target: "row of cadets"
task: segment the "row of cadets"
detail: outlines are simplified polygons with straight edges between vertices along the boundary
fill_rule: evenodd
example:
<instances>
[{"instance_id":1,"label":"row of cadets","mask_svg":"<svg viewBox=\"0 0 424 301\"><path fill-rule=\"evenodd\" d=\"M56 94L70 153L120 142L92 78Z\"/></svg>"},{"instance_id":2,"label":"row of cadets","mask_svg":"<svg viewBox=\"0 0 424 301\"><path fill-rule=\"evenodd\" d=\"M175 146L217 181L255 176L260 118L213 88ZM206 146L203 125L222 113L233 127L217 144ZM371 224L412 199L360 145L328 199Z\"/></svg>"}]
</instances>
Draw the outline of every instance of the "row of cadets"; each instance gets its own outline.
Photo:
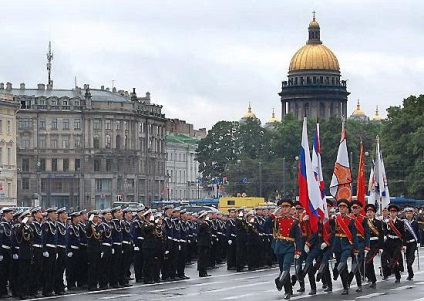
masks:
<instances>
[{"instance_id":1,"label":"row of cadets","mask_svg":"<svg viewBox=\"0 0 424 301\"><path fill-rule=\"evenodd\" d=\"M381 256L383 248L384 242L384 235L383 230L382 221L375 217L376 211L376 206L373 204L366 204L365 209L367 216L367 221L369 230L370 238L370 249L368 253L365 258L365 275L371 282L370 288L376 289L376 283L377 279L375 274L374 259L377 255Z\"/></svg>"},{"instance_id":2,"label":"row of cadets","mask_svg":"<svg viewBox=\"0 0 424 301\"><path fill-rule=\"evenodd\" d=\"M355 226L357 231L358 251L359 251L358 256L352 256L352 269L349 274L349 286L355 276L357 287L356 292L362 292L362 282L361 275L365 275L364 264L364 259L367 255L370 249L370 234L368 222L368 218L361 214L362 205L359 201L355 200L350 203L352 212L350 216L354 221Z\"/></svg>"},{"instance_id":3,"label":"row of cadets","mask_svg":"<svg viewBox=\"0 0 424 301\"><path fill-rule=\"evenodd\" d=\"M135 279L137 283L143 282L143 266L144 262L143 257L143 243L144 237L142 231L142 227L144 223L144 219L143 215L145 207L144 205L139 207L136 211L136 216L135 216L131 225L131 234L133 239L134 245L134 267Z\"/></svg>"},{"instance_id":4,"label":"row of cadets","mask_svg":"<svg viewBox=\"0 0 424 301\"><path fill-rule=\"evenodd\" d=\"M301 250L301 235L299 225L299 221L291 215L291 207L293 206L293 202L289 199L283 199L278 201L277 206L279 207L266 219L266 224L273 228L274 240L274 252L277 257L280 270L280 274L275 280L276 287L280 292L284 286L285 294L284 299L290 299L292 292L292 286L290 280L290 267L294 259L300 259Z\"/></svg>"},{"instance_id":5,"label":"row of cadets","mask_svg":"<svg viewBox=\"0 0 424 301\"><path fill-rule=\"evenodd\" d=\"M408 275L407 280L412 280L414 276L413 268L412 267L415 260L415 251L419 252L418 251L418 247L421 241L420 240L419 226L418 222L414 218L414 209L410 207L404 208L405 216L404 222L405 226L405 234L404 243L405 241L404 249L406 260L407 269Z\"/></svg>"},{"instance_id":6,"label":"row of cadets","mask_svg":"<svg viewBox=\"0 0 424 301\"><path fill-rule=\"evenodd\" d=\"M349 292L348 270L347 261L349 257L354 256L357 263L357 257L359 252L357 234L357 229L354 221L349 215L350 202L345 199L340 199L337 204L339 209L339 215L336 215L336 218L329 220L335 226L333 227L334 231L333 250L336 260L336 267L333 273L334 279L336 280L340 274L343 287L342 295L347 295Z\"/></svg>"}]
</instances>

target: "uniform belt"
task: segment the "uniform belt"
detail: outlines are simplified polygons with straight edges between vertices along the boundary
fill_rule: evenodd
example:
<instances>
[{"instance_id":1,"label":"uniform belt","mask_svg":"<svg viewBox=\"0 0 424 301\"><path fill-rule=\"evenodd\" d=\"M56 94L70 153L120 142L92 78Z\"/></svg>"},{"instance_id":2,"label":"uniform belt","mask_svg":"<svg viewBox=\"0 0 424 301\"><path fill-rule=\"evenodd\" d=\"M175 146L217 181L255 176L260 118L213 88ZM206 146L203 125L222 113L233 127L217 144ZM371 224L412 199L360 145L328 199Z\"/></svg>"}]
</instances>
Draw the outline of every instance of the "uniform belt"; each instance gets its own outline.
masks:
<instances>
[{"instance_id":1,"label":"uniform belt","mask_svg":"<svg viewBox=\"0 0 424 301\"><path fill-rule=\"evenodd\" d=\"M71 245L71 249L79 250L79 247L77 246Z\"/></svg>"},{"instance_id":2,"label":"uniform belt","mask_svg":"<svg viewBox=\"0 0 424 301\"><path fill-rule=\"evenodd\" d=\"M179 240L175 238L171 239L176 242L179 242Z\"/></svg>"},{"instance_id":3,"label":"uniform belt","mask_svg":"<svg viewBox=\"0 0 424 301\"><path fill-rule=\"evenodd\" d=\"M231 236L236 237L236 234L231 234Z\"/></svg>"},{"instance_id":4,"label":"uniform belt","mask_svg":"<svg viewBox=\"0 0 424 301\"><path fill-rule=\"evenodd\" d=\"M11 249L11 247L6 245L2 245L2 248L9 250Z\"/></svg>"},{"instance_id":5,"label":"uniform belt","mask_svg":"<svg viewBox=\"0 0 424 301\"><path fill-rule=\"evenodd\" d=\"M124 241L121 243L129 245L130 244L132 244L128 241Z\"/></svg>"},{"instance_id":6,"label":"uniform belt","mask_svg":"<svg viewBox=\"0 0 424 301\"><path fill-rule=\"evenodd\" d=\"M14 249L19 250L20 248L21 247L15 246Z\"/></svg>"},{"instance_id":7,"label":"uniform belt","mask_svg":"<svg viewBox=\"0 0 424 301\"><path fill-rule=\"evenodd\" d=\"M114 242L113 245L117 245L121 246L123 244L119 242Z\"/></svg>"},{"instance_id":8,"label":"uniform belt","mask_svg":"<svg viewBox=\"0 0 424 301\"><path fill-rule=\"evenodd\" d=\"M378 240L380 238L378 237L370 237L370 241Z\"/></svg>"},{"instance_id":9,"label":"uniform belt","mask_svg":"<svg viewBox=\"0 0 424 301\"><path fill-rule=\"evenodd\" d=\"M85 243L80 243L80 246L87 246L87 244Z\"/></svg>"},{"instance_id":10,"label":"uniform belt","mask_svg":"<svg viewBox=\"0 0 424 301\"><path fill-rule=\"evenodd\" d=\"M42 248L42 245L40 244L33 244L33 247L40 248Z\"/></svg>"},{"instance_id":11,"label":"uniform belt","mask_svg":"<svg viewBox=\"0 0 424 301\"><path fill-rule=\"evenodd\" d=\"M387 236L392 239L397 239L400 238L396 235L392 235L388 234Z\"/></svg>"},{"instance_id":12,"label":"uniform belt","mask_svg":"<svg viewBox=\"0 0 424 301\"><path fill-rule=\"evenodd\" d=\"M46 247L55 248L56 248L56 245L50 244L46 244Z\"/></svg>"},{"instance_id":13,"label":"uniform belt","mask_svg":"<svg viewBox=\"0 0 424 301\"><path fill-rule=\"evenodd\" d=\"M362 234L357 234L357 238L358 237L364 238Z\"/></svg>"},{"instance_id":14,"label":"uniform belt","mask_svg":"<svg viewBox=\"0 0 424 301\"><path fill-rule=\"evenodd\" d=\"M111 244L109 243L102 243L103 246L106 246L111 247Z\"/></svg>"},{"instance_id":15,"label":"uniform belt","mask_svg":"<svg viewBox=\"0 0 424 301\"><path fill-rule=\"evenodd\" d=\"M138 240L144 240L144 237L137 237Z\"/></svg>"},{"instance_id":16,"label":"uniform belt","mask_svg":"<svg viewBox=\"0 0 424 301\"><path fill-rule=\"evenodd\" d=\"M168 236L167 238L168 240L172 240L172 237Z\"/></svg>"},{"instance_id":17,"label":"uniform belt","mask_svg":"<svg viewBox=\"0 0 424 301\"><path fill-rule=\"evenodd\" d=\"M57 247L65 249L66 247L63 245L57 245Z\"/></svg>"},{"instance_id":18,"label":"uniform belt","mask_svg":"<svg viewBox=\"0 0 424 301\"><path fill-rule=\"evenodd\" d=\"M220 232L217 232L217 234L222 235L224 233Z\"/></svg>"},{"instance_id":19,"label":"uniform belt","mask_svg":"<svg viewBox=\"0 0 424 301\"><path fill-rule=\"evenodd\" d=\"M345 234L336 234L336 237L344 238L348 236Z\"/></svg>"},{"instance_id":20,"label":"uniform belt","mask_svg":"<svg viewBox=\"0 0 424 301\"><path fill-rule=\"evenodd\" d=\"M295 240L294 238L290 237L279 236L275 238L279 239L277 240L282 240L294 242Z\"/></svg>"},{"instance_id":21,"label":"uniform belt","mask_svg":"<svg viewBox=\"0 0 424 301\"><path fill-rule=\"evenodd\" d=\"M411 243L417 241L414 239L410 239L412 240L408 240L407 243Z\"/></svg>"}]
</instances>

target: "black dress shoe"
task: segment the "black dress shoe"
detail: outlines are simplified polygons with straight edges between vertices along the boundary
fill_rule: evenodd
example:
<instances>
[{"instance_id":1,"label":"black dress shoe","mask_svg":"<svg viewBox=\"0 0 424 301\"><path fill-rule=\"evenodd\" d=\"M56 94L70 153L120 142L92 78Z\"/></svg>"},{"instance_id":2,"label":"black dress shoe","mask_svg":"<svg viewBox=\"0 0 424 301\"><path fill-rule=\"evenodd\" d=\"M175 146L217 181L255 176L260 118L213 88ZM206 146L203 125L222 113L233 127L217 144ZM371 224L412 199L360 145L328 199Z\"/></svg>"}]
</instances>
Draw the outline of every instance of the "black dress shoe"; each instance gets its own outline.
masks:
<instances>
[{"instance_id":1,"label":"black dress shoe","mask_svg":"<svg viewBox=\"0 0 424 301\"><path fill-rule=\"evenodd\" d=\"M301 293L305 292L305 288L303 287L301 287L296 291Z\"/></svg>"},{"instance_id":2,"label":"black dress shoe","mask_svg":"<svg viewBox=\"0 0 424 301\"><path fill-rule=\"evenodd\" d=\"M290 298L290 294L288 293L286 293L284 297L285 300L289 300Z\"/></svg>"},{"instance_id":3,"label":"black dress shoe","mask_svg":"<svg viewBox=\"0 0 424 301\"><path fill-rule=\"evenodd\" d=\"M376 283L374 282L370 284L372 285L369 286L369 288L375 289L376 287Z\"/></svg>"},{"instance_id":4,"label":"black dress shoe","mask_svg":"<svg viewBox=\"0 0 424 301\"><path fill-rule=\"evenodd\" d=\"M277 290L280 291L281 291L283 286L279 279L279 277L277 277L276 279L275 277L275 282Z\"/></svg>"},{"instance_id":5,"label":"black dress shoe","mask_svg":"<svg viewBox=\"0 0 424 301\"><path fill-rule=\"evenodd\" d=\"M316 295L316 290L311 290L309 293L309 295Z\"/></svg>"},{"instance_id":6,"label":"black dress shoe","mask_svg":"<svg viewBox=\"0 0 424 301\"><path fill-rule=\"evenodd\" d=\"M362 286L359 286L356 290L356 292L362 292Z\"/></svg>"},{"instance_id":7,"label":"black dress shoe","mask_svg":"<svg viewBox=\"0 0 424 301\"><path fill-rule=\"evenodd\" d=\"M396 283L400 283L400 279L396 279L395 282Z\"/></svg>"},{"instance_id":8,"label":"black dress shoe","mask_svg":"<svg viewBox=\"0 0 424 301\"><path fill-rule=\"evenodd\" d=\"M332 292L332 287L328 286L328 287L324 289L324 292Z\"/></svg>"},{"instance_id":9,"label":"black dress shoe","mask_svg":"<svg viewBox=\"0 0 424 301\"><path fill-rule=\"evenodd\" d=\"M342 293L340 294L343 295L348 295L349 294L348 289L343 289Z\"/></svg>"}]
</instances>

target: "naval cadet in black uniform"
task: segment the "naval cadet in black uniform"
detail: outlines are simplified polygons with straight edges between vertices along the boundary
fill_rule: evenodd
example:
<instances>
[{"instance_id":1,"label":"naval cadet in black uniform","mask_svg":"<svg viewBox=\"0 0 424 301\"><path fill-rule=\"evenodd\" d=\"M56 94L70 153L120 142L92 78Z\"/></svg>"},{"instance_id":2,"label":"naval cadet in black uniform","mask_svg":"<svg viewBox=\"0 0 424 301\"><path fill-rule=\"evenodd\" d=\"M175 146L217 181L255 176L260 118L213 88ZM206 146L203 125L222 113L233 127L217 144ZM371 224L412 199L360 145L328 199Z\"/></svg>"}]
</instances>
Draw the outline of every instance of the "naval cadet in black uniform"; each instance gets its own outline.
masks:
<instances>
[{"instance_id":1,"label":"naval cadet in black uniform","mask_svg":"<svg viewBox=\"0 0 424 301\"><path fill-rule=\"evenodd\" d=\"M123 280L124 276L120 274L123 273L122 264L122 247L123 235L122 212L120 205L119 207L111 208L112 219L110 223L111 228L112 232L111 239L112 237L112 252L111 263L110 282L110 286L114 288L118 288L123 287L123 283L119 283L119 280Z\"/></svg>"},{"instance_id":2,"label":"naval cadet in black uniform","mask_svg":"<svg viewBox=\"0 0 424 301\"><path fill-rule=\"evenodd\" d=\"M43 241L43 258L44 256L43 271L44 282L43 289L43 297L49 297L53 295L54 284L55 278L55 268L57 252L58 233L56 220L58 216L56 207L51 207L46 210L48 215L46 220L42 223Z\"/></svg>"},{"instance_id":3,"label":"naval cadet in black uniform","mask_svg":"<svg viewBox=\"0 0 424 301\"><path fill-rule=\"evenodd\" d=\"M12 245L11 236L12 232L13 208L3 208L1 221L0 228L0 298L5 298L10 297L8 290L8 284L10 277L10 273L12 257Z\"/></svg>"},{"instance_id":4,"label":"naval cadet in black uniform","mask_svg":"<svg viewBox=\"0 0 424 301\"><path fill-rule=\"evenodd\" d=\"M30 277L32 280L30 284L30 297L38 297L38 290L42 288L43 283L41 277L43 262L43 234L41 226L42 224L42 207L34 207L31 211L32 219L28 225L32 228L33 238L33 245L32 243L33 251L33 258L31 266Z\"/></svg>"},{"instance_id":5,"label":"naval cadet in black uniform","mask_svg":"<svg viewBox=\"0 0 424 301\"><path fill-rule=\"evenodd\" d=\"M17 240L19 244L19 251L18 255L19 265L19 296L21 300L27 299L30 294L30 284L32 281L30 272L31 270L31 263L33 259L33 250L32 246L33 240L33 233L32 229L28 224L31 214L30 210L25 210L19 217L20 224L17 233Z\"/></svg>"},{"instance_id":6,"label":"naval cadet in black uniform","mask_svg":"<svg viewBox=\"0 0 424 301\"><path fill-rule=\"evenodd\" d=\"M368 220L368 226L370 233L370 250L367 255L365 259L365 275L371 283L369 287L375 289L377 280L375 274L374 259L377 255L381 255L383 247L384 241L384 237L382 221L375 218L376 208L375 204L366 204L365 209Z\"/></svg>"},{"instance_id":7,"label":"naval cadet in black uniform","mask_svg":"<svg viewBox=\"0 0 424 301\"><path fill-rule=\"evenodd\" d=\"M78 211L70 214L71 222L66 231L66 252L67 256L66 267L66 271L67 291L75 290L76 286L77 277L76 273L80 259L80 231L79 224L80 212Z\"/></svg>"},{"instance_id":8,"label":"naval cadet in black uniform","mask_svg":"<svg viewBox=\"0 0 424 301\"><path fill-rule=\"evenodd\" d=\"M57 252L57 256L55 266L55 273L54 290L57 295L63 295L65 292L64 273L66 266L67 255L66 250L66 239L67 221L68 217L65 206L57 210L58 218L57 223L56 221L57 227L57 246L56 250Z\"/></svg>"},{"instance_id":9,"label":"naval cadet in black uniform","mask_svg":"<svg viewBox=\"0 0 424 301\"><path fill-rule=\"evenodd\" d=\"M87 259L88 263L87 268L87 283L89 291L93 291L97 290L99 281L100 262L101 252L101 234L99 231L99 225L101 221L100 216L100 212L96 210L89 213L89 218L84 231L86 235L87 239Z\"/></svg>"},{"instance_id":10,"label":"naval cadet in black uniform","mask_svg":"<svg viewBox=\"0 0 424 301\"><path fill-rule=\"evenodd\" d=\"M236 268L236 209L234 208L230 208L229 210L228 208L229 216L229 217L226 222L226 237L228 245L227 254L227 270L235 270Z\"/></svg>"},{"instance_id":11,"label":"naval cadet in black uniform","mask_svg":"<svg viewBox=\"0 0 424 301\"><path fill-rule=\"evenodd\" d=\"M211 276L207 272L208 267L210 262L211 240L212 240L210 223L210 219L208 215L209 213L208 211L204 211L199 213L199 223L197 236L198 240L198 259L197 264L198 264L197 268L199 273L199 277L206 277Z\"/></svg>"},{"instance_id":12,"label":"naval cadet in black uniform","mask_svg":"<svg viewBox=\"0 0 424 301\"><path fill-rule=\"evenodd\" d=\"M411 206L404 209L405 215L404 223L405 227L405 236L404 240L405 246L404 244L405 253L407 268L408 275L407 280L412 280L414 276L413 268L413 264L415 260L415 252L417 249L420 242L419 227L418 222L414 218L414 210Z\"/></svg>"}]
</instances>

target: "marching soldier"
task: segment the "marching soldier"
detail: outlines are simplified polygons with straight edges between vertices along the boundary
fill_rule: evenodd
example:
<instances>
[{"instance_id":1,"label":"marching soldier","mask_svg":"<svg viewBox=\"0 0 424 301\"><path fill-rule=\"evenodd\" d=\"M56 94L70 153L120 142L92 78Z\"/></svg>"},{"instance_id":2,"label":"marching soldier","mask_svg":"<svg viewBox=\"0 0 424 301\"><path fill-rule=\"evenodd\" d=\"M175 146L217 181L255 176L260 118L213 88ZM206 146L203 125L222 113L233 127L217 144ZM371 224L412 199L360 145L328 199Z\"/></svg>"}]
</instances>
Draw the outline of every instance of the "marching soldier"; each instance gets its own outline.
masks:
<instances>
[{"instance_id":1,"label":"marching soldier","mask_svg":"<svg viewBox=\"0 0 424 301\"><path fill-rule=\"evenodd\" d=\"M230 208L229 210L228 208L229 216L229 217L226 222L226 237L228 245L227 254L227 270L235 270L236 268L236 209L234 208Z\"/></svg>"},{"instance_id":2,"label":"marching soldier","mask_svg":"<svg viewBox=\"0 0 424 301\"><path fill-rule=\"evenodd\" d=\"M137 208L135 217L133 220L131 227L131 234L133 238L134 244L134 267L135 279L137 283L142 282L143 280L143 243L144 237L142 231L142 227L144 223L143 213L145 208L146 207L142 206Z\"/></svg>"},{"instance_id":3,"label":"marching soldier","mask_svg":"<svg viewBox=\"0 0 424 301\"><path fill-rule=\"evenodd\" d=\"M292 288L290 280L290 266L294 259L299 259L301 252L300 248L301 242L301 235L299 226L299 222L297 219L293 218L290 212L293 205L293 202L289 199L282 199L277 204L279 207L267 218L266 222L268 226L273 225L274 239L274 251L278 260L280 270L280 274L275 280L276 287L280 292L284 286L285 294L284 299L290 299L292 292Z\"/></svg>"},{"instance_id":4,"label":"marching soldier","mask_svg":"<svg viewBox=\"0 0 424 301\"><path fill-rule=\"evenodd\" d=\"M102 222L98 225L98 230L101 236L101 243L100 266L100 271L99 288L100 290L107 289L110 282L112 251L113 247L112 246L113 241L112 237L112 233L111 222L112 218L111 209L106 209L102 211L103 218Z\"/></svg>"},{"instance_id":5,"label":"marching soldier","mask_svg":"<svg viewBox=\"0 0 424 301\"><path fill-rule=\"evenodd\" d=\"M210 254L212 237L211 236L211 232L209 220L208 211L204 211L199 214L199 224L197 237L198 239L198 260L197 262L198 266L197 268L199 272L199 277L206 277L211 276L206 272L210 262L210 257L209 259Z\"/></svg>"},{"instance_id":6,"label":"marching soldier","mask_svg":"<svg viewBox=\"0 0 424 301\"><path fill-rule=\"evenodd\" d=\"M384 242L384 236L382 224L382 221L375 218L376 206L372 204L367 204L365 208L368 220L367 221L370 234L370 250L367 255L365 259L366 260L365 267L365 275L371 282L370 288L376 289L376 283L377 279L375 274L374 261L375 256L382 253L383 246Z\"/></svg>"},{"instance_id":7,"label":"marching soldier","mask_svg":"<svg viewBox=\"0 0 424 301\"><path fill-rule=\"evenodd\" d=\"M336 258L336 263L337 263L335 279L337 279L337 275L340 275L343 287L342 295L346 295L349 293L347 263L348 258L353 254L353 256L357 257L359 250L358 251L357 231L354 220L348 215L350 203L346 199L341 199L337 202L340 214L334 219L330 220L334 225L335 236L333 242L333 252Z\"/></svg>"},{"instance_id":8,"label":"marching soldier","mask_svg":"<svg viewBox=\"0 0 424 301\"><path fill-rule=\"evenodd\" d=\"M19 217L20 224L17 233L17 241L19 244L18 258L19 262L19 296L21 300L27 299L30 294L30 283L34 280L30 278L31 264L32 259L33 261L33 250L32 246L33 240L33 233L32 229L28 224L30 217L31 213L29 210L25 210Z\"/></svg>"},{"instance_id":9,"label":"marching soldier","mask_svg":"<svg viewBox=\"0 0 424 301\"><path fill-rule=\"evenodd\" d=\"M2 213L3 216L1 220L0 229L0 298L5 298L10 297L7 287L8 283L10 279L10 273L12 257L12 243L11 238L12 232L13 208L3 208Z\"/></svg>"},{"instance_id":10,"label":"marching soldier","mask_svg":"<svg viewBox=\"0 0 424 301\"><path fill-rule=\"evenodd\" d=\"M172 257L175 256L175 249L174 245L175 241L173 240L174 230L174 225L172 221L172 217L173 205L168 205L164 207L164 217L162 222L164 234L166 238L164 248L164 258L162 268L162 280L167 281L171 280L172 261Z\"/></svg>"},{"instance_id":11,"label":"marching soldier","mask_svg":"<svg viewBox=\"0 0 424 301\"><path fill-rule=\"evenodd\" d=\"M258 249L260 248L259 241L259 233L258 228L259 226L257 221L253 209L247 213L246 218L246 225L247 239L246 243L247 251L247 258L248 270L251 271L255 270L257 267L257 263Z\"/></svg>"},{"instance_id":12,"label":"marching soldier","mask_svg":"<svg viewBox=\"0 0 424 301\"><path fill-rule=\"evenodd\" d=\"M111 233L112 243L111 269L110 278L110 286L113 288L119 288L124 286L118 281L123 279L123 275L121 275L122 271L122 246L123 236L122 229L123 231L122 218L122 214L121 207L116 207L111 209L112 218L110 223L112 234Z\"/></svg>"},{"instance_id":13,"label":"marching soldier","mask_svg":"<svg viewBox=\"0 0 424 301\"><path fill-rule=\"evenodd\" d=\"M146 284L154 284L153 276L154 278L154 262L155 256L156 238L154 233L155 229L154 218L150 209L143 213L144 218L144 222L141 229L144 238L143 243L143 263L144 261L143 270L143 282Z\"/></svg>"},{"instance_id":14,"label":"marching soldier","mask_svg":"<svg viewBox=\"0 0 424 301\"><path fill-rule=\"evenodd\" d=\"M79 223L78 224L80 244L79 254L79 258L76 269L77 286L80 288L87 288L87 276L88 278L87 270L88 260L87 247L87 243L86 228L88 221L88 215L86 209L80 211Z\"/></svg>"},{"instance_id":15,"label":"marching soldier","mask_svg":"<svg viewBox=\"0 0 424 301\"><path fill-rule=\"evenodd\" d=\"M57 247L56 249L57 253L55 265L55 271L54 290L57 295L61 295L65 294L64 275L66 264L67 255L66 250L66 243L67 221L68 217L65 206L57 210L58 220L56 221L57 227Z\"/></svg>"},{"instance_id":16,"label":"marching soldier","mask_svg":"<svg viewBox=\"0 0 424 301\"><path fill-rule=\"evenodd\" d=\"M85 227L85 232L87 239L87 258L88 264L87 279L88 291L96 291L99 281L100 262L101 256L101 234L98 228L101 221L100 217L100 212L96 210L90 212L88 221Z\"/></svg>"},{"instance_id":17,"label":"marching soldier","mask_svg":"<svg viewBox=\"0 0 424 301\"><path fill-rule=\"evenodd\" d=\"M187 252L187 244L189 232L189 225L187 222L187 213L186 209L182 209L180 212L180 246L180 250L178 259L177 270L177 277L181 279L190 279L189 277L185 275L185 271Z\"/></svg>"},{"instance_id":18,"label":"marching soldier","mask_svg":"<svg viewBox=\"0 0 424 301\"><path fill-rule=\"evenodd\" d=\"M53 292L55 277L55 268L57 252L58 233L56 221L58 216L56 207L46 209L47 215L47 219L43 222L42 226L43 238L43 255L44 259L43 270L44 283L43 288L43 296L48 297L53 296Z\"/></svg>"},{"instance_id":19,"label":"marching soldier","mask_svg":"<svg viewBox=\"0 0 424 301\"><path fill-rule=\"evenodd\" d=\"M237 272L241 272L243 270L247 260L247 251L246 247L247 241L247 233L246 228L247 230L246 222L244 218L244 208L239 208L238 211L236 222L236 268ZM212 236L212 240L213 242L213 238Z\"/></svg>"},{"instance_id":20,"label":"marching soldier","mask_svg":"<svg viewBox=\"0 0 424 301\"><path fill-rule=\"evenodd\" d=\"M31 266L30 277L32 280L30 284L30 297L38 297L38 291L42 286L43 284L41 280L40 274L42 270L43 262L43 242L42 219L42 214L41 207L36 207L31 210L32 219L29 224L32 230L33 236L33 245L32 243L33 251L33 258Z\"/></svg>"},{"instance_id":21,"label":"marching soldier","mask_svg":"<svg viewBox=\"0 0 424 301\"><path fill-rule=\"evenodd\" d=\"M79 224L80 212L74 212L70 214L71 222L66 231L66 252L67 256L66 267L66 271L67 289L68 291L76 289L76 283L77 277L76 273L80 259L80 231Z\"/></svg>"},{"instance_id":22,"label":"marching soldier","mask_svg":"<svg viewBox=\"0 0 424 301\"><path fill-rule=\"evenodd\" d=\"M357 292L362 292L362 282L361 275L364 275L364 259L367 255L370 249L370 236L367 218L361 214L362 205L359 201L355 200L351 202L351 206L352 212L350 216L354 220L357 233L358 247L359 253L356 259L354 255L352 258L352 264L353 268L349 275L349 285L355 276L357 285ZM357 264L355 268L355 263ZM353 262L356 260L357 262Z\"/></svg>"},{"instance_id":23,"label":"marching soldier","mask_svg":"<svg viewBox=\"0 0 424 301\"><path fill-rule=\"evenodd\" d=\"M123 227L122 232L123 236L122 247L122 268L121 275L122 279L118 281L125 287L131 286L129 283L130 273L130 269L132 261L133 255L133 239L131 231L131 227L133 216L131 210L128 208L122 210L123 216L124 214L123 221Z\"/></svg>"},{"instance_id":24,"label":"marching soldier","mask_svg":"<svg viewBox=\"0 0 424 301\"><path fill-rule=\"evenodd\" d=\"M389 214L389 218L385 224L385 231L386 241L388 253L389 265L391 273L395 275L395 283L400 283L401 275L400 265L400 261L402 261L402 250L403 242L405 234L404 223L402 220L397 217L399 210L398 206L391 204L388 206ZM386 281L387 277L386 275L385 279Z\"/></svg>"},{"instance_id":25,"label":"marching soldier","mask_svg":"<svg viewBox=\"0 0 424 301\"><path fill-rule=\"evenodd\" d=\"M405 215L404 223L405 227L405 236L404 240L405 244L404 249L405 247L405 253L407 268L408 275L407 280L412 280L414 276L413 268L412 267L415 260L415 252L417 249L420 242L419 227L418 222L414 218L414 209L410 207L404 209Z\"/></svg>"}]
</instances>

